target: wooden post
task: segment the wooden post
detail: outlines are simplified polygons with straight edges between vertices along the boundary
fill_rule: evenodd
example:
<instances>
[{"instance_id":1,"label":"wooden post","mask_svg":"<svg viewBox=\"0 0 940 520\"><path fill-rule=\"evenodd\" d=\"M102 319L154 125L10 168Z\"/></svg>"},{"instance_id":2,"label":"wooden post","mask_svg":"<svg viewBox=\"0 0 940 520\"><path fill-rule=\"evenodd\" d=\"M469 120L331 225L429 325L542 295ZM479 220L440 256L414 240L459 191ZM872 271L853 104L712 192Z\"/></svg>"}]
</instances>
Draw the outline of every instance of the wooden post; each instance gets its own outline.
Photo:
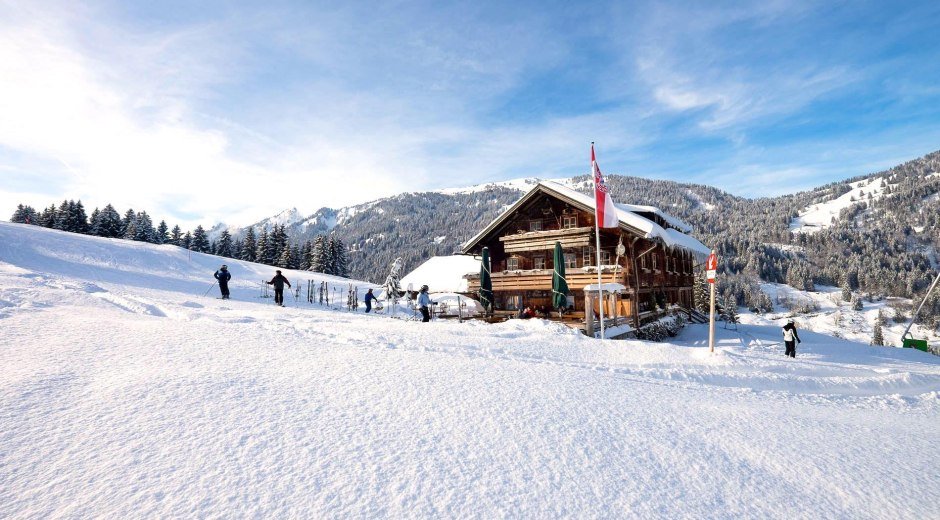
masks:
<instances>
[{"instance_id":1,"label":"wooden post","mask_svg":"<svg viewBox=\"0 0 940 520\"><path fill-rule=\"evenodd\" d=\"M593 338L594 336L594 320L593 316L594 312L593 307L593 293L589 291L585 291L585 323L587 335Z\"/></svg>"}]
</instances>

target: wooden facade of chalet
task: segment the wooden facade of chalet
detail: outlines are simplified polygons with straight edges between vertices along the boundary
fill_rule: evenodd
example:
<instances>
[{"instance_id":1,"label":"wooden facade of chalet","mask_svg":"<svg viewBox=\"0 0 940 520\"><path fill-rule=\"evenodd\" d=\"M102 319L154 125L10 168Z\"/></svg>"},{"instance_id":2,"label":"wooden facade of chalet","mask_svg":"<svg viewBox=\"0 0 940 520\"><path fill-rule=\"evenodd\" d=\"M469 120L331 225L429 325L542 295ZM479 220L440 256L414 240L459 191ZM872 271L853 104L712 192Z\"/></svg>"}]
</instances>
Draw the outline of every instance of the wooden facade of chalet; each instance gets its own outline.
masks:
<instances>
[{"instance_id":1,"label":"wooden facade of chalet","mask_svg":"<svg viewBox=\"0 0 940 520\"><path fill-rule=\"evenodd\" d=\"M584 320L585 312L584 286L598 283L595 247L594 208L582 196L576 197L562 186L540 183L463 247L463 254L480 254L484 246L489 248L495 312L499 314L514 313L525 306L552 309L553 250L557 240L564 250L566 277L570 292L568 317ZM659 238L647 238L648 233L621 220L619 229L601 229L600 246L602 283L619 283L627 288L615 301L605 301L605 314L626 317L636 326L663 304L677 304L686 308L692 308L694 252L681 247L669 247ZM657 211L638 215L665 228L672 227ZM471 294L479 291L479 274L467 275ZM621 243L623 256L616 255Z\"/></svg>"}]
</instances>

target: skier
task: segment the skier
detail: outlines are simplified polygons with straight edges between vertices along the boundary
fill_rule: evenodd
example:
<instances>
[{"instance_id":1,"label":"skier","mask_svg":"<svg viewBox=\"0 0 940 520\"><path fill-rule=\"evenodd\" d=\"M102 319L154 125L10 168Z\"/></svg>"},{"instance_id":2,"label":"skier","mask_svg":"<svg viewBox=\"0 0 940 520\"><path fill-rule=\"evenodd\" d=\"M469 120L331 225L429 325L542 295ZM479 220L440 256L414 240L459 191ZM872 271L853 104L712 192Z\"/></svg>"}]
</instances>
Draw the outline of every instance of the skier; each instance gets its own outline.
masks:
<instances>
[{"instance_id":1,"label":"skier","mask_svg":"<svg viewBox=\"0 0 940 520\"><path fill-rule=\"evenodd\" d=\"M365 304L366 308L365 312L368 313L371 311L372 303L373 300L377 300L373 293L373 289L369 288L365 297Z\"/></svg>"},{"instance_id":2,"label":"skier","mask_svg":"<svg viewBox=\"0 0 940 520\"><path fill-rule=\"evenodd\" d=\"M431 300L428 293L429 288L427 285L423 285L420 290L417 301L422 317L422 322L429 322L431 318L430 313L429 306L435 304Z\"/></svg>"},{"instance_id":3,"label":"skier","mask_svg":"<svg viewBox=\"0 0 940 520\"><path fill-rule=\"evenodd\" d=\"M786 348L785 355L791 357L795 358L795 354L796 344L801 342L797 332L797 329L793 318L789 318L783 328L783 335Z\"/></svg>"},{"instance_id":4,"label":"skier","mask_svg":"<svg viewBox=\"0 0 940 520\"><path fill-rule=\"evenodd\" d=\"M269 285L274 285L274 296L276 304L283 307L283 293L285 283L290 289L291 285L287 278L282 275L280 270L276 270L276 276L266 283Z\"/></svg>"},{"instance_id":5,"label":"skier","mask_svg":"<svg viewBox=\"0 0 940 520\"><path fill-rule=\"evenodd\" d=\"M228 271L227 265L222 265L219 270L215 272L214 276L218 281L222 297L222 299L229 299L230 294L227 283L231 279L231 275Z\"/></svg>"}]
</instances>

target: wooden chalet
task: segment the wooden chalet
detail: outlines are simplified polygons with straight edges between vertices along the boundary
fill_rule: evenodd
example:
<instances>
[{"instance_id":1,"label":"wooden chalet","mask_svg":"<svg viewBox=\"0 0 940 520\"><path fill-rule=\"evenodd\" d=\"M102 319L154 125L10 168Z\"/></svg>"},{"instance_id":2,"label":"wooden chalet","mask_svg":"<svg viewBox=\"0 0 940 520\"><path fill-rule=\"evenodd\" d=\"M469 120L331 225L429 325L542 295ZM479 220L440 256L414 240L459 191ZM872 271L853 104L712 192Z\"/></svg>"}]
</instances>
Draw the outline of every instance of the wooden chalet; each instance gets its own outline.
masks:
<instances>
[{"instance_id":1,"label":"wooden chalet","mask_svg":"<svg viewBox=\"0 0 940 520\"><path fill-rule=\"evenodd\" d=\"M595 247L595 215L594 198L557 183L542 181L463 246L463 254L480 254L484 246L489 248L494 296L494 311L498 314L513 314L523 307L552 309L553 251L557 240L564 250L566 277L570 292L567 319L584 321L586 306L593 305L596 312L600 303L584 297L584 286L598 283ZM655 310L673 303L685 308L692 308L693 266L705 260L710 250L686 233L692 231L689 225L655 207L618 204L619 229L600 229L600 270L603 284L619 284L624 287L616 297L604 298L605 315L619 317L621 321L637 327L645 320L656 315ZM479 274L466 275L471 293L479 291Z\"/></svg>"}]
</instances>

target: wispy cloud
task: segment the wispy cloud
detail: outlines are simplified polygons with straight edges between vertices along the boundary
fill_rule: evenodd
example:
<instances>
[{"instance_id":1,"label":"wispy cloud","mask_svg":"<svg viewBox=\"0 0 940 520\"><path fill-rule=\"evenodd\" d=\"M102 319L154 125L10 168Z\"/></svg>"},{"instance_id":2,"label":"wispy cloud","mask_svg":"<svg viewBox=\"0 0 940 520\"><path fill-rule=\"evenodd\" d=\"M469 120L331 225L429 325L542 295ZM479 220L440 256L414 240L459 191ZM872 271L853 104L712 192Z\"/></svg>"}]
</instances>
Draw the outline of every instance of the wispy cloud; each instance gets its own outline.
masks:
<instances>
[{"instance_id":1,"label":"wispy cloud","mask_svg":"<svg viewBox=\"0 0 940 520\"><path fill-rule=\"evenodd\" d=\"M566 6L489 3L451 4L300 3L275 1L262 6L236 3L168 10L148 3L0 3L0 212L20 201L45 205L51 197L82 197L90 206L110 202L190 223L220 220L244 223L294 204L306 212L396 193L534 175L555 176L584 173L588 142L596 140L607 171L713 183L749 195L781 191L856 171L839 171L826 155L834 147L875 149L865 145L896 138L884 153L893 157L929 152L930 120L940 94L922 79L938 68L922 58L936 54L937 46L929 37L930 6L917 6L918 15L786 1L741 4L649 3ZM846 164L865 165L878 161L871 153L842 156ZM885 42L873 41L863 32L886 23ZM839 16L855 17L848 30L830 23ZM906 37L917 41L910 51L897 50Z\"/></svg>"}]
</instances>

